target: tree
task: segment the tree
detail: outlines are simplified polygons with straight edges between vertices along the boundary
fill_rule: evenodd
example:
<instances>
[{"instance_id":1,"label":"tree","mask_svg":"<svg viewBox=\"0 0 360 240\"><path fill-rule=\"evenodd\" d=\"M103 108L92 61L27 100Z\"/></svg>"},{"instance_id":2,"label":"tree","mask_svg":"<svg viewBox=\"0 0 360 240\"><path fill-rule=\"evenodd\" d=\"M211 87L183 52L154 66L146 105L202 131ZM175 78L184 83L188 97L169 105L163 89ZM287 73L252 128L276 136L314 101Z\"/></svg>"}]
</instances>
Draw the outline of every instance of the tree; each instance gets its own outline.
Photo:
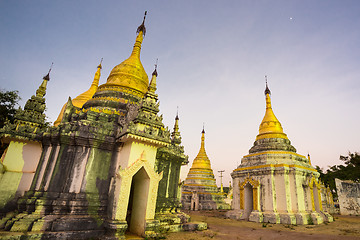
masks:
<instances>
[{"instance_id":1,"label":"tree","mask_svg":"<svg viewBox=\"0 0 360 240\"><path fill-rule=\"evenodd\" d=\"M360 182L360 155L358 152L352 153L350 151L348 156L340 156L340 160L344 162L344 165L336 165L332 166L324 173L322 169L321 170L319 166L316 166L316 170L320 173L320 178L323 183L330 188L333 193L336 193L335 178L337 178L343 180L351 180L355 182Z\"/></svg>"},{"instance_id":2,"label":"tree","mask_svg":"<svg viewBox=\"0 0 360 240\"><path fill-rule=\"evenodd\" d=\"M18 104L18 101L21 100L20 96L18 95L18 91L14 90L15 91L7 91L0 89L0 128L2 128L7 120L9 120L12 124L14 120L14 116L16 112L16 108Z\"/></svg>"}]
</instances>

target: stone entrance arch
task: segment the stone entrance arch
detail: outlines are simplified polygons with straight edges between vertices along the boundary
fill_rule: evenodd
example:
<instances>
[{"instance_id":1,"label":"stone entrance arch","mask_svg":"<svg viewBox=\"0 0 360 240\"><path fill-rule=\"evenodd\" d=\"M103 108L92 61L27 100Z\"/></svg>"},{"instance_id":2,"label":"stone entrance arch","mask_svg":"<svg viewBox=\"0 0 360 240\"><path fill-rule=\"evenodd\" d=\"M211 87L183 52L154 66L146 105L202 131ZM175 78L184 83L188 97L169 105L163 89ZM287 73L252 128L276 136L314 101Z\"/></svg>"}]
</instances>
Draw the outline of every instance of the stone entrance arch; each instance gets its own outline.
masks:
<instances>
[{"instance_id":1,"label":"stone entrance arch","mask_svg":"<svg viewBox=\"0 0 360 240\"><path fill-rule=\"evenodd\" d=\"M253 195L253 188L250 183L246 183L244 187L244 217L247 221L249 217L254 208L253 203L254 200Z\"/></svg>"},{"instance_id":2,"label":"stone entrance arch","mask_svg":"<svg viewBox=\"0 0 360 240\"><path fill-rule=\"evenodd\" d=\"M125 229L140 236L144 236L146 229L147 222L154 221L157 194L158 184L162 177L162 173L158 174L155 171L153 167L146 158L144 153L142 153L139 159L125 169L120 169L117 174L112 188L109 194L114 200L109 209L109 214L112 218L113 222L117 223L119 229Z\"/></svg>"},{"instance_id":3,"label":"stone entrance arch","mask_svg":"<svg viewBox=\"0 0 360 240\"><path fill-rule=\"evenodd\" d=\"M248 220L250 215L253 210L259 210L259 188L260 184L258 180L253 179L248 176L248 177L244 179L244 181L239 184L240 188L240 209L244 210L244 212L241 218L243 219L247 219Z\"/></svg>"},{"instance_id":4,"label":"stone entrance arch","mask_svg":"<svg viewBox=\"0 0 360 240\"><path fill-rule=\"evenodd\" d=\"M147 202L149 190L150 179L143 166L132 178L131 188L127 210L127 214L126 219L128 226L127 230L140 236L145 230L144 228L146 221L145 221Z\"/></svg>"},{"instance_id":5,"label":"stone entrance arch","mask_svg":"<svg viewBox=\"0 0 360 240\"><path fill-rule=\"evenodd\" d=\"M195 190L193 193L192 191L192 193L191 199L190 210L195 211L199 210L199 196Z\"/></svg>"}]
</instances>

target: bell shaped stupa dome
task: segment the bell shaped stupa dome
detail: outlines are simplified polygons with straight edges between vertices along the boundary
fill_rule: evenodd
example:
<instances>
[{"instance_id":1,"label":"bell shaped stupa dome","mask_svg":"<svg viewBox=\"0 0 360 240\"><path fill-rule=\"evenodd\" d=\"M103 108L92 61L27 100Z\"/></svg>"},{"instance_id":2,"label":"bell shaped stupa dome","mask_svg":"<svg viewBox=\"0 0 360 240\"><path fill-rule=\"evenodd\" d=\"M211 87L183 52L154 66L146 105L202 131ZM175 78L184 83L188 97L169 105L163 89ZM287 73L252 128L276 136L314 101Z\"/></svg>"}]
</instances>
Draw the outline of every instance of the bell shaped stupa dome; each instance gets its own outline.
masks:
<instances>
[{"instance_id":1,"label":"bell shaped stupa dome","mask_svg":"<svg viewBox=\"0 0 360 240\"><path fill-rule=\"evenodd\" d=\"M265 115L259 127L259 133L256 138L256 140L262 139L265 138L281 138L288 139L286 135L283 131L283 129L280 122L279 121L276 117L272 109L270 94L271 94L266 81L265 97L266 95L266 108Z\"/></svg>"},{"instance_id":2,"label":"bell shaped stupa dome","mask_svg":"<svg viewBox=\"0 0 360 240\"><path fill-rule=\"evenodd\" d=\"M271 100L270 96L271 92L269 88L266 79L266 87L265 91L266 107L265 114L261 123L259 127L259 133L256 137L256 142L255 140L254 145L249 151L249 153L254 153L263 151L276 150L282 150L287 151L296 152L296 149L292 146L290 141L287 136L284 132L281 124L275 115L272 109Z\"/></svg>"},{"instance_id":3,"label":"bell shaped stupa dome","mask_svg":"<svg viewBox=\"0 0 360 240\"><path fill-rule=\"evenodd\" d=\"M149 79L140 60L141 45L146 32L146 29L144 24L145 22L146 12L142 23L137 30L137 37L131 54L129 58L124 61L113 68L106 82L103 86L110 87L118 87L137 91L138 92L143 95L147 92L149 84Z\"/></svg>"}]
</instances>

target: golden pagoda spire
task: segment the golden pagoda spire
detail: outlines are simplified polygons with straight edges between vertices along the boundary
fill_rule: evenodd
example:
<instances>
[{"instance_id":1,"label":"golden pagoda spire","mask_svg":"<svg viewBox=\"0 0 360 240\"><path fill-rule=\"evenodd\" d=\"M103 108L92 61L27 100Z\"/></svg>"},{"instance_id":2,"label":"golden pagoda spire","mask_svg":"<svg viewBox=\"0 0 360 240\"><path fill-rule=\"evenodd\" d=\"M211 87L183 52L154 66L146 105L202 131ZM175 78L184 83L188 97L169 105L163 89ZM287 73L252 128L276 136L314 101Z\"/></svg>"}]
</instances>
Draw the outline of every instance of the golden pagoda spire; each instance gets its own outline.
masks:
<instances>
[{"instance_id":1,"label":"golden pagoda spire","mask_svg":"<svg viewBox=\"0 0 360 240\"><path fill-rule=\"evenodd\" d=\"M177 113L175 119L174 132L179 132L179 127L178 120L179 122L178 111L178 106L177 108Z\"/></svg>"},{"instance_id":2,"label":"golden pagoda spire","mask_svg":"<svg viewBox=\"0 0 360 240\"><path fill-rule=\"evenodd\" d=\"M177 112L175 119L175 123L174 125L173 132L171 134L171 138L172 142L176 144L177 145L179 145L181 142L181 138L179 130L179 124L178 109Z\"/></svg>"},{"instance_id":3,"label":"golden pagoda spire","mask_svg":"<svg viewBox=\"0 0 360 240\"><path fill-rule=\"evenodd\" d=\"M271 92L269 88L268 87L267 80L267 76L265 76L266 84L265 94L266 98L266 110L265 115L259 127L259 133L256 138L256 140L262 139L265 138L281 138L288 139L286 135L283 131L281 124L278 120L273 112L271 104L271 100L270 96Z\"/></svg>"},{"instance_id":4,"label":"golden pagoda spire","mask_svg":"<svg viewBox=\"0 0 360 240\"><path fill-rule=\"evenodd\" d=\"M46 91L47 83L50 79L50 76L49 75L52 69L53 65L53 63L52 63L50 68L47 74L43 77L43 81L39 87L36 91L36 96L42 98L46 95Z\"/></svg>"},{"instance_id":5,"label":"golden pagoda spire","mask_svg":"<svg viewBox=\"0 0 360 240\"><path fill-rule=\"evenodd\" d=\"M112 87L118 87L119 91L123 91L120 88L134 90L139 93L143 96L147 91L149 86L149 82L148 77L144 69L140 60L140 55L141 45L146 32L145 24L145 20L147 12L145 12L144 19L141 25L137 29L137 35L135 43L130 57L118 65L113 68L105 84L101 86L101 88Z\"/></svg>"},{"instance_id":6,"label":"golden pagoda spire","mask_svg":"<svg viewBox=\"0 0 360 240\"><path fill-rule=\"evenodd\" d=\"M158 58L156 61L155 68L152 74L152 76L148 89L148 91L152 92L150 93L155 93L156 89L157 89L156 84L156 79L158 75L157 70L157 66Z\"/></svg>"},{"instance_id":7,"label":"golden pagoda spire","mask_svg":"<svg viewBox=\"0 0 360 240\"><path fill-rule=\"evenodd\" d=\"M210 161L206 153L205 148L205 131L203 127L201 141L201 146L198 154L194 160L192 166L190 170L191 173L192 169L202 169L211 170L212 173L212 171Z\"/></svg>"},{"instance_id":8,"label":"golden pagoda spire","mask_svg":"<svg viewBox=\"0 0 360 240\"><path fill-rule=\"evenodd\" d=\"M99 65L97 66L97 70L94 77L93 81L89 89L72 100L73 107L74 106L80 108L89 100L90 100L97 90L98 88L99 81L101 74L102 65L103 58L102 58ZM66 102L63 106L57 119L54 123L54 126L58 126L62 120L66 105Z\"/></svg>"}]
</instances>

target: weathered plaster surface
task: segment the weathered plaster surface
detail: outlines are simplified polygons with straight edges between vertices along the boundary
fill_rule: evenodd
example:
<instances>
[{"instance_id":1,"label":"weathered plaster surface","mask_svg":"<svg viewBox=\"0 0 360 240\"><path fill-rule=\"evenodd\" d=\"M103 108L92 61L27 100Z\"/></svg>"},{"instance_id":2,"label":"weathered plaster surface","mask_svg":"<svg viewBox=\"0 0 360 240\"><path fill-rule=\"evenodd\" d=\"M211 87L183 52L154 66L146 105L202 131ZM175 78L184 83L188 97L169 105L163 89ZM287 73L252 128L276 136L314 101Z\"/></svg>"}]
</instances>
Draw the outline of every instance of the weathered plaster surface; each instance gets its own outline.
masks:
<instances>
[{"instance_id":1,"label":"weathered plaster surface","mask_svg":"<svg viewBox=\"0 0 360 240\"><path fill-rule=\"evenodd\" d=\"M22 195L25 191L29 190L38 162L40 158L42 149L41 144L37 143L30 142L16 141L11 141L9 145L5 155L3 159L3 172L0 183L0 209L4 207L8 202L16 196Z\"/></svg>"},{"instance_id":2,"label":"weathered plaster surface","mask_svg":"<svg viewBox=\"0 0 360 240\"><path fill-rule=\"evenodd\" d=\"M335 179L336 186L339 202L340 210L340 214L343 215L360 215L360 183L355 183L351 181L343 181L339 179Z\"/></svg>"},{"instance_id":3,"label":"weathered plaster surface","mask_svg":"<svg viewBox=\"0 0 360 240\"><path fill-rule=\"evenodd\" d=\"M292 224L308 224L312 222L316 224L320 224L324 221L332 221L332 217L327 213L322 211L321 190L321 186L317 179L319 175L312 166L308 163L308 159L298 154L284 151L266 151L268 152L251 154L243 158L240 166L232 172L232 176L234 184L233 205L233 211L228 214L229 217L243 219L247 219L247 215L248 209L242 202L249 198L247 192L241 189L241 185L243 185L248 181L259 181L259 187L253 188L252 198L256 198L254 202L259 201L258 208L253 205L251 214L248 218L250 221ZM308 221L311 217L312 221Z\"/></svg>"}]
</instances>

